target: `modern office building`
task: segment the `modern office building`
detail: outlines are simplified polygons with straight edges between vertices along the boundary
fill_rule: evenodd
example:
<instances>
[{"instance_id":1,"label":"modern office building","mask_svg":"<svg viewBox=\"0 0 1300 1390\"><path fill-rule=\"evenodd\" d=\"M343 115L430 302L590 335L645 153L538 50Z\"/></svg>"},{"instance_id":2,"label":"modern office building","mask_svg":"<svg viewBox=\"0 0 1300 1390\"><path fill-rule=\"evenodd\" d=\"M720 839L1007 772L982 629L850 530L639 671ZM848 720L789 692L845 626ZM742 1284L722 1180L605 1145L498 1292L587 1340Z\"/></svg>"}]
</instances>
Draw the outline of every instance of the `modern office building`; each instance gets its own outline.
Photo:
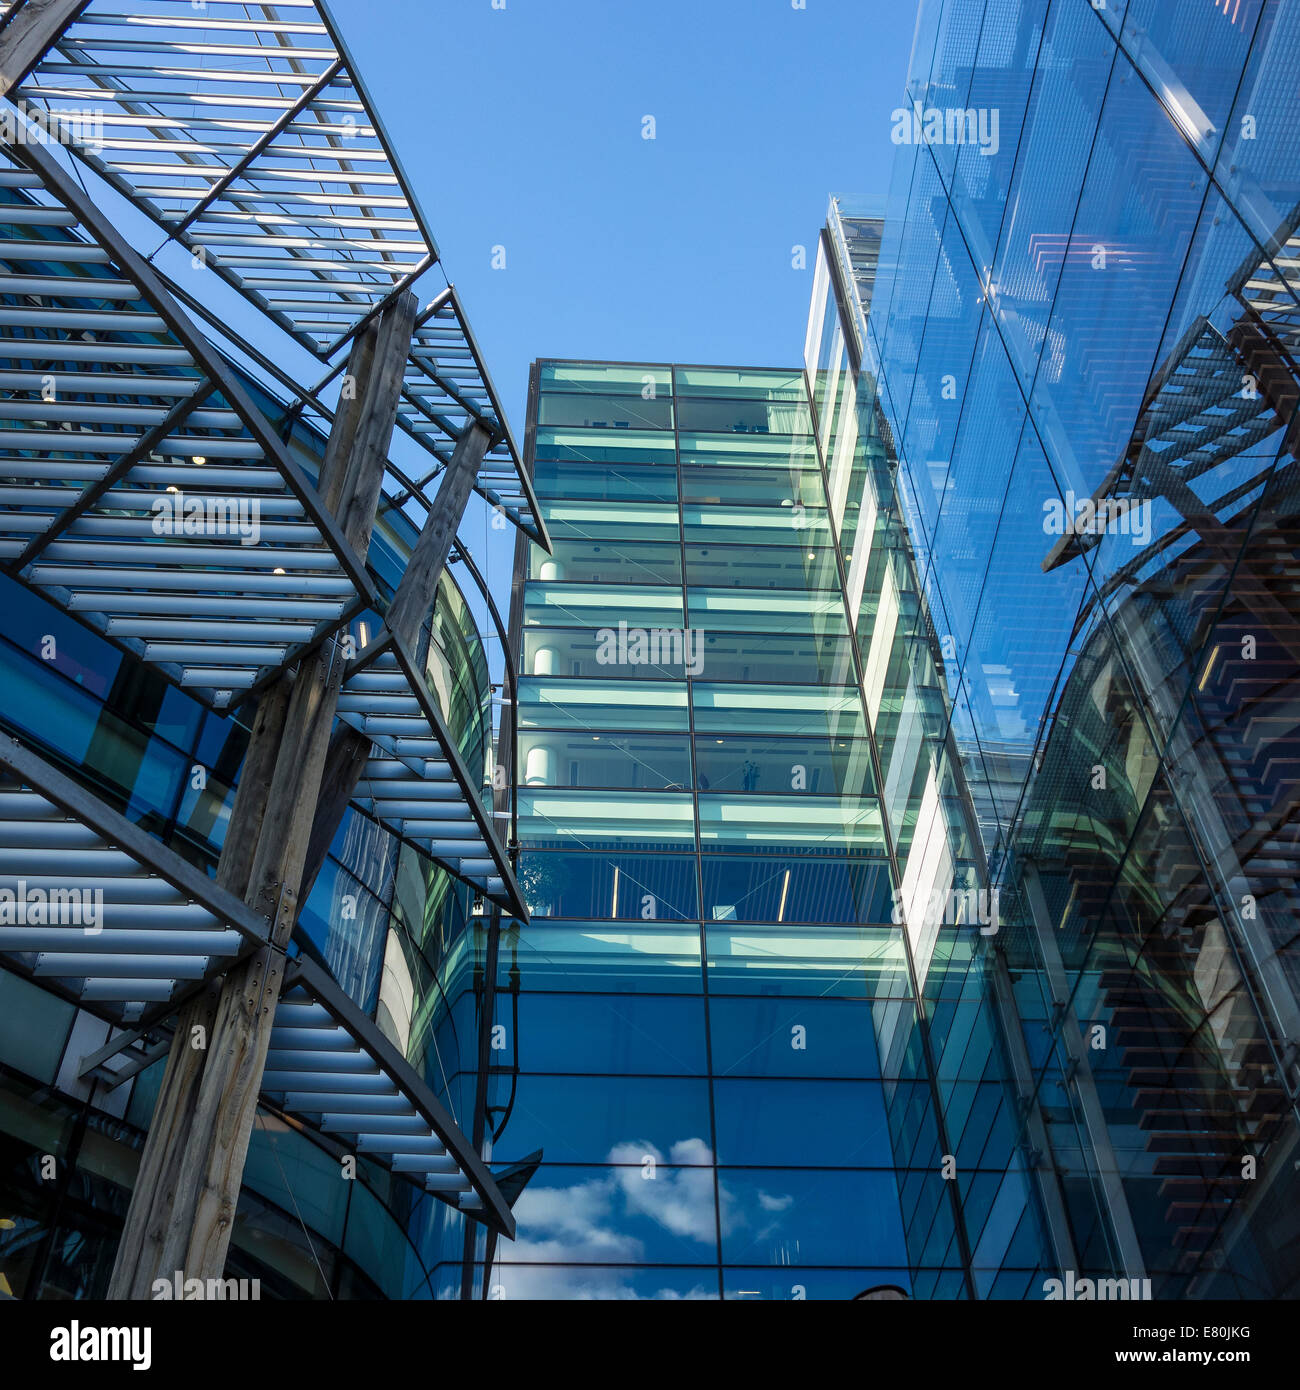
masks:
<instances>
[{"instance_id":1,"label":"modern office building","mask_svg":"<svg viewBox=\"0 0 1300 1390\"><path fill-rule=\"evenodd\" d=\"M183 1040L265 968L274 1015L224 1273L282 1298L1044 1299L1098 1280L1162 1300L1300 1296L1300 872L1296 402L1300 402L1300 32L1285 0L921 0L889 193L873 205L835 198L820 238L802 363L779 369L540 359L520 449L388 131L324 0L191 6L183 0L23 0L0 11L0 730L0 1297L99 1298L145 1267L140 1204L163 1200L168 1131L191 1077ZM508 623L455 530L479 504L518 530ZM311 775L301 836L283 835L271 792Z\"/></svg>"},{"instance_id":2,"label":"modern office building","mask_svg":"<svg viewBox=\"0 0 1300 1390\"><path fill-rule=\"evenodd\" d=\"M206 1279L249 1280L227 1296L459 1298L476 1228L508 1236L515 1186L478 1159L482 1068L472 962L491 912L526 913L506 844L512 797L494 773L494 688L481 624L499 621L474 562L455 538L471 492L545 546L517 449L466 317L372 100L325 3L219 5L200 15L180 0L131 6L27 1L0 16L5 123L0 168L0 581L5 617L0 648L0 1294L25 1299L128 1297L211 1295ZM158 1264L203 1215L182 1210L194 1186L159 1180L177 1158L212 1163L196 1103L250 1115L249 1156L235 1152L229 1250ZM220 1078L225 1059L258 1035L267 1050L244 1097ZM259 991L264 1007L239 1014L244 990Z\"/></svg>"},{"instance_id":3,"label":"modern office building","mask_svg":"<svg viewBox=\"0 0 1300 1390\"><path fill-rule=\"evenodd\" d=\"M1297 38L1278 3L1191 6L922 3L890 197L871 209L834 199L818 257L803 373L544 361L535 369L528 442L555 554L519 551L512 637L521 663L517 741L522 876L535 925L507 940L513 1054L499 1072L498 1155L543 1150L544 1165L519 1205L520 1238L496 1276L505 1292L713 1294L735 1297L848 1296L853 1281L897 1282L915 1297L1046 1297L1100 1278L1164 1299L1289 1297L1297 1294L1296 675L1297 129L1288 107ZM840 1038L830 1070L815 1038Z\"/></svg>"},{"instance_id":4,"label":"modern office building","mask_svg":"<svg viewBox=\"0 0 1300 1390\"><path fill-rule=\"evenodd\" d=\"M518 1239L501 1249L493 1279L505 1296L847 1298L886 1283L923 1298L1021 1296L1040 1271L1042 1239L1014 1147L1000 1060L965 994L978 921L962 922L979 893L902 926L902 904L929 898L958 805L936 779L923 730L909 741L896 732L913 651L893 634L916 595L904 533L870 489L890 482L870 400L862 413L854 380L801 371L542 361L533 370L527 446L553 553L519 543L512 641L520 660L517 741L520 878L533 921L503 938L495 1018L511 1041L497 1069L495 1162L542 1152L544 1162L517 1204ZM933 1046L955 1026L959 1015L965 1043L960 1061ZM939 1020L918 1015L918 988L940 994ZM960 883L978 888L968 853Z\"/></svg>"},{"instance_id":5,"label":"modern office building","mask_svg":"<svg viewBox=\"0 0 1300 1390\"><path fill-rule=\"evenodd\" d=\"M896 115L897 160L857 353L880 404L921 584L914 639L936 638L945 703L933 706L976 809L1003 920L986 975L1031 1064L1020 1098L1053 1247L1061 1269L1149 1280L1156 1299L1296 1297L1297 1229L1297 728L1296 336L1300 145L1293 90L1300 38L1287 4L988 4L922 3L905 105ZM859 220L833 212L827 237L841 262L852 254Z\"/></svg>"}]
</instances>

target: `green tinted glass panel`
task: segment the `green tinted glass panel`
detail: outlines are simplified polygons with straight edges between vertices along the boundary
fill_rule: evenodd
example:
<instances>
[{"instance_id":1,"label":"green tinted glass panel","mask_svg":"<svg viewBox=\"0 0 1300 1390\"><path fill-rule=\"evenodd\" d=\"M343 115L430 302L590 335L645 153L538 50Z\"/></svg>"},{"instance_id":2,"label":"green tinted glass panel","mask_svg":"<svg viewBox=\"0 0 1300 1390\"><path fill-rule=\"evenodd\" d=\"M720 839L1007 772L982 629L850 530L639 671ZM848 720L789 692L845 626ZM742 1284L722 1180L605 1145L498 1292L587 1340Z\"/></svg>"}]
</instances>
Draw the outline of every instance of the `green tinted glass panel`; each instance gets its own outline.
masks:
<instances>
[{"instance_id":1,"label":"green tinted glass panel","mask_svg":"<svg viewBox=\"0 0 1300 1390\"><path fill-rule=\"evenodd\" d=\"M696 500L708 504L684 507L683 516L686 542L741 545L827 547L833 543L826 510L791 502L788 484L774 486L774 473L767 471L756 479L760 489L766 487L770 494L766 501L747 495L710 500L703 495L705 488L716 492L720 487L743 495L750 490L737 486L738 475L717 470L697 470L683 474L683 487ZM734 505L752 501L757 505Z\"/></svg>"},{"instance_id":2,"label":"green tinted glass panel","mask_svg":"<svg viewBox=\"0 0 1300 1390\"><path fill-rule=\"evenodd\" d=\"M529 582L525 589L524 608L524 624L566 625L601 627L612 619L645 626L681 626L683 622L681 593L672 589L629 586L619 592L617 605L612 605L608 591L588 585Z\"/></svg>"},{"instance_id":3,"label":"green tinted glass panel","mask_svg":"<svg viewBox=\"0 0 1300 1390\"><path fill-rule=\"evenodd\" d=\"M681 559L679 546L674 544L554 538L553 553L549 556L537 546L530 551L529 578L536 580L612 584L664 584L681 586Z\"/></svg>"},{"instance_id":4,"label":"green tinted glass panel","mask_svg":"<svg viewBox=\"0 0 1300 1390\"><path fill-rule=\"evenodd\" d=\"M638 396L599 396L582 394L578 395L543 395L539 401L538 418L540 425L573 426L600 429L618 428L672 430L674 424L672 399L665 397L646 400Z\"/></svg>"},{"instance_id":5,"label":"green tinted glass panel","mask_svg":"<svg viewBox=\"0 0 1300 1390\"><path fill-rule=\"evenodd\" d=\"M693 589L687 593L691 623L707 629L722 629L731 631L794 632L848 637L847 622L839 593L802 593L777 590Z\"/></svg>"},{"instance_id":6,"label":"green tinted glass panel","mask_svg":"<svg viewBox=\"0 0 1300 1390\"><path fill-rule=\"evenodd\" d=\"M865 736L866 729L857 688L814 688L793 686L719 683L693 686L696 729L725 735L740 732L847 739Z\"/></svg>"},{"instance_id":7,"label":"green tinted glass panel","mask_svg":"<svg viewBox=\"0 0 1300 1390\"><path fill-rule=\"evenodd\" d=\"M538 461L558 459L604 463L672 463L676 454L673 435L656 431L627 429L587 430L557 427L539 427L536 432L535 450Z\"/></svg>"},{"instance_id":8,"label":"green tinted glass panel","mask_svg":"<svg viewBox=\"0 0 1300 1390\"><path fill-rule=\"evenodd\" d=\"M553 539L564 538L635 540L677 543L679 536L679 512L676 506L651 503L553 500L541 503L541 511Z\"/></svg>"},{"instance_id":9,"label":"green tinted glass panel","mask_svg":"<svg viewBox=\"0 0 1300 1390\"><path fill-rule=\"evenodd\" d=\"M693 636L695 660L688 672L697 678L710 681L770 681L838 684L853 676L851 639L846 636L824 636L811 633L717 633L707 629L699 636Z\"/></svg>"},{"instance_id":10,"label":"green tinted glass panel","mask_svg":"<svg viewBox=\"0 0 1300 1390\"><path fill-rule=\"evenodd\" d=\"M599 682L564 679L542 679L526 677L520 680L519 713L521 727L582 728L593 731L633 729L686 731L689 726L686 684L642 683L606 681Z\"/></svg>"},{"instance_id":11,"label":"green tinted glass panel","mask_svg":"<svg viewBox=\"0 0 1300 1390\"><path fill-rule=\"evenodd\" d=\"M745 845L758 849L770 846L803 846L825 849L847 846L870 850L885 848L877 799L809 797L793 815L789 798L754 795L727 797L702 794L699 799L700 837L702 846Z\"/></svg>"},{"instance_id":12,"label":"green tinted glass panel","mask_svg":"<svg viewBox=\"0 0 1300 1390\"><path fill-rule=\"evenodd\" d=\"M645 631L638 641L634 639L620 652L616 629L554 629L528 628L524 634L524 669L534 676L558 676L600 680L680 680L705 669L700 655L702 635L684 634L679 630Z\"/></svg>"},{"instance_id":13,"label":"green tinted glass panel","mask_svg":"<svg viewBox=\"0 0 1300 1390\"><path fill-rule=\"evenodd\" d=\"M759 400L681 400L678 405L678 422L681 430L748 435L811 435L812 423L809 407L803 403L766 402Z\"/></svg>"},{"instance_id":14,"label":"green tinted glass panel","mask_svg":"<svg viewBox=\"0 0 1300 1390\"><path fill-rule=\"evenodd\" d=\"M716 792L805 795L846 794L866 795L874 785L869 744L866 740L836 739L785 739L768 737L718 736L700 736L695 743L699 788Z\"/></svg>"},{"instance_id":15,"label":"green tinted glass panel","mask_svg":"<svg viewBox=\"0 0 1300 1390\"><path fill-rule=\"evenodd\" d=\"M797 511L789 524L794 530L807 523L807 517L824 512L824 494L821 477L815 459L809 459L792 468L785 465L750 461L742 457L693 454L682 458L682 501L705 504L730 503L770 507L803 508L806 515L802 522Z\"/></svg>"},{"instance_id":16,"label":"green tinted glass panel","mask_svg":"<svg viewBox=\"0 0 1300 1390\"><path fill-rule=\"evenodd\" d=\"M688 545L686 550L687 580L693 586L783 589L839 589L839 578L833 550L828 547L761 545L759 536L752 536L748 546ZM780 539L792 539L787 534Z\"/></svg>"},{"instance_id":17,"label":"green tinted glass panel","mask_svg":"<svg viewBox=\"0 0 1300 1390\"><path fill-rule=\"evenodd\" d=\"M540 387L543 394L584 392L640 395L651 391L657 396L671 396L673 392L671 369L662 366L612 365L552 362L541 365L539 372Z\"/></svg>"},{"instance_id":18,"label":"green tinted glass panel","mask_svg":"<svg viewBox=\"0 0 1300 1390\"><path fill-rule=\"evenodd\" d=\"M774 401L806 401L803 373L796 370L742 370L696 367L678 367L675 372L677 394L683 397L695 395Z\"/></svg>"},{"instance_id":19,"label":"green tinted glass panel","mask_svg":"<svg viewBox=\"0 0 1300 1390\"><path fill-rule=\"evenodd\" d=\"M524 990L568 991L573 990L661 993L699 993L702 988L700 934L697 926L680 926L652 921L621 923L610 921L575 922L547 919L530 923L526 929L502 933L500 988L510 988L512 970L520 969Z\"/></svg>"},{"instance_id":20,"label":"green tinted glass panel","mask_svg":"<svg viewBox=\"0 0 1300 1390\"><path fill-rule=\"evenodd\" d=\"M567 786L572 787L683 790L691 785L692 769L690 740L684 737L647 734L577 734L548 731L519 734L519 762L525 784L530 787Z\"/></svg>"},{"instance_id":21,"label":"green tinted glass panel","mask_svg":"<svg viewBox=\"0 0 1300 1390\"><path fill-rule=\"evenodd\" d=\"M691 796L662 792L651 796L624 791L610 793L575 790L537 790L521 789L517 797L520 841L571 839L575 848L583 848L597 842L617 841L624 845L655 843L688 847L694 844L694 816Z\"/></svg>"},{"instance_id":22,"label":"green tinted glass panel","mask_svg":"<svg viewBox=\"0 0 1300 1390\"><path fill-rule=\"evenodd\" d=\"M613 470L605 464L568 460L543 459L539 457L535 465L534 486L539 498L579 498L676 503L678 494L678 474L670 458L667 467L626 463Z\"/></svg>"}]
</instances>

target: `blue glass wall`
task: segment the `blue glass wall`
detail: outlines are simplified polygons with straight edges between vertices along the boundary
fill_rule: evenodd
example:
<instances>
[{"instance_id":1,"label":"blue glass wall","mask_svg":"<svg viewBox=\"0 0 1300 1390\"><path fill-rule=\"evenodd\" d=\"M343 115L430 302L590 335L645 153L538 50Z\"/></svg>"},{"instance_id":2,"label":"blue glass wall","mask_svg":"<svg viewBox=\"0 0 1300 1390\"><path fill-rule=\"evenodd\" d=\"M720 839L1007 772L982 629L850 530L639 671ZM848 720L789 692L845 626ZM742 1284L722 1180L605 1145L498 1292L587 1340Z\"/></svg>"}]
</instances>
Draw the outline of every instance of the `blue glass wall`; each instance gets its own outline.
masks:
<instances>
[{"instance_id":1,"label":"blue glass wall","mask_svg":"<svg viewBox=\"0 0 1300 1390\"><path fill-rule=\"evenodd\" d=\"M935 636L944 695L939 732L957 752L1004 917L987 977L1028 1065L1025 1144L1051 1156L1038 1181L1062 1266L1152 1279L1156 1298L1296 1296L1297 984L1296 587L1297 207L1300 202L1300 131L1294 89L1300 34L1288 4L923 0L862 352L898 462L897 484L921 582L914 637Z\"/></svg>"}]
</instances>

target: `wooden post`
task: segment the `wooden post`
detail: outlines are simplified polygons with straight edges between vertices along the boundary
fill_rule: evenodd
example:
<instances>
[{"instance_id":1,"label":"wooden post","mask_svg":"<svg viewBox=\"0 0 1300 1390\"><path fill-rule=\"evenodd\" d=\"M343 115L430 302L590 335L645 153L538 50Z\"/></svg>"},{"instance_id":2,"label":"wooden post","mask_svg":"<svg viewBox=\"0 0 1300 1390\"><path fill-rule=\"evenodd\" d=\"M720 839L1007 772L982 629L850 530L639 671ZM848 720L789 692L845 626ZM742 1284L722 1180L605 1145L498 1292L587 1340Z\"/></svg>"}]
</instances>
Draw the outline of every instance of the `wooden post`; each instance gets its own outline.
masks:
<instances>
[{"instance_id":1,"label":"wooden post","mask_svg":"<svg viewBox=\"0 0 1300 1390\"><path fill-rule=\"evenodd\" d=\"M271 922L270 943L233 969L207 999L181 1016L151 1125L110 1288L110 1298L147 1298L156 1279L222 1277L283 973L284 954L297 915L303 870L345 663L333 641L301 661L295 676L284 676L263 696L217 876ZM351 548L362 557L368 551L417 311L416 298L406 294L357 337L349 360L348 377L355 387L340 403L323 465L319 491ZM190 1025L201 1007L210 1025L206 1050L192 1047Z\"/></svg>"},{"instance_id":2,"label":"wooden post","mask_svg":"<svg viewBox=\"0 0 1300 1390\"><path fill-rule=\"evenodd\" d=\"M0 97L5 97L26 78L61 34L89 4L89 0L23 0L0 31Z\"/></svg>"},{"instance_id":3,"label":"wooden post","mask_svg":"<svg viewBox=\"0 0 1300 1390\"><path fill-rule=\"evenodd\" d=\"M434 605L439 580L446 565L458 527L483 460L493 441L493 434L477 420L461 434L385 620L387 629L413 650L424 619ZM340 724L334 732L311 832L302 892L309 893L370 757L370 739L347 724Z\"/></svg>"}]
</instances>

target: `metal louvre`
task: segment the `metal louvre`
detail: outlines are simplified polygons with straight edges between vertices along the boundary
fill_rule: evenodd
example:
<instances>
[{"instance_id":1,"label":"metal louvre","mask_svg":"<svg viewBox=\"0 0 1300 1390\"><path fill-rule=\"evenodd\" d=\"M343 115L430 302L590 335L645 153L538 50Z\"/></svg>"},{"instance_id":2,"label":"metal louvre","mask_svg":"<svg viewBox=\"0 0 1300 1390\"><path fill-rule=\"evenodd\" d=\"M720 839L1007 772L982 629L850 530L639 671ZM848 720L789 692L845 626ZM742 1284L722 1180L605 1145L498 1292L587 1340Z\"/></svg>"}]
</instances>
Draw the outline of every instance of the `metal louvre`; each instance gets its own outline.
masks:
<instances>
[{"instance_id":1,"label":"metal louvre","mask_svg":"<svg viewBox=\"0 0 1300 1390\"><path fill-rule=\"evenodd\" d=\"M419 847L456 876L470 883L485 897L516 916L527 913L514 876L479 797L477 782L465 765L434 700L408 653L387 633L374 652L363 653L343 683L337 716L371 741L372 750L352 802Z\"/></svg>"},{"instance_id":2,"label":"metal louvre","mask_svg":"<svg viewBox=\"0 0 1300 1390\"><path fill-rule=\"evenodd\" d=\"M295 0L259 5L212 0L198 11L186 0L163 0L128 6L110 0L93 5L69 27L15 97L33 103L52 99L83 104L103 119L102 140L77 148L84 160L167 231L312 351L328 357L356 328L437 260L437 254L319 6Z\"/></svg>"},{"instance_id":3,"label":"metal louvre","mask_svg":"<svg viewBox=\"0 0 1300 1390\"><path fill-rule=\"evenodd\" d=\"M13 739L0 738L0 953L112 1024L132 1025L173 1012L184 996L266 942L268 923L228 892Z\"/></svg>"},{"instance_id":4,"label":"metal louvre","mask_svg":"<svg viewBox=\"0 0 1300 1390\"><path fill-rule=\"evenodd\" d=\"M265 315L316 355L329 360L396 295L412 287L440 260L435 241L324 0L285 0L264 4L211 0L197 13L189 0L93 0L11 97L31 110L84 110L103 120L93 139L68 142L75 154L155 222L169 238L198 257ZM401 427L445 464L469 417L482 419L499 439L481 472L477 490L540 544L550 548L529 479L454 291L444 288L425 311L412 355Z\"/></svg>"},{"instance_id":5,"label":"metal louvre","mask_svg":"<svg viewBox=\"0 0 1300 1390\"><path fill-rule=\"evenodd\" d=\"M185 332L186 318L128 248L105 247L80 213L62 201L37 203L29 193L66 177L30 148L14 152L35 167L0 166L0 554L12 572L214 707L224 707L343 624L350 613L372 601L373 584L306 480L221 361L198 335ZM57 213L57 224L32 218Z\"/></svg>"},{"instance_id":6,"label":"metal louvre","mask_svg":"<svg viewBox=\"0 0 1300 1390\"><path fill-rule=\"evenodd\" d=\"M536 542L550 550L550 542L530 480L472 332L453 288L434 301L418 320L398 414L399 426L438 460L438 467L415 482L421 491L430 485L450 460L455 443L468 425L478 419L495 437L478 472L476 491Z\"/></svg>"},{"instance_id":7,"label":"metal louvre","mask_svg":"<svg viewBox=\"0 0 1300 1390\"><path fill-rule=\"evenodd\" d=\"M458 1125L382 1033L314 963L301 959L290 964L275 1018L261 1091L270 1104L414 1183L441 1200L512 1238L515 1221L506 1201Z\"/></svg>"}]
</instances>

